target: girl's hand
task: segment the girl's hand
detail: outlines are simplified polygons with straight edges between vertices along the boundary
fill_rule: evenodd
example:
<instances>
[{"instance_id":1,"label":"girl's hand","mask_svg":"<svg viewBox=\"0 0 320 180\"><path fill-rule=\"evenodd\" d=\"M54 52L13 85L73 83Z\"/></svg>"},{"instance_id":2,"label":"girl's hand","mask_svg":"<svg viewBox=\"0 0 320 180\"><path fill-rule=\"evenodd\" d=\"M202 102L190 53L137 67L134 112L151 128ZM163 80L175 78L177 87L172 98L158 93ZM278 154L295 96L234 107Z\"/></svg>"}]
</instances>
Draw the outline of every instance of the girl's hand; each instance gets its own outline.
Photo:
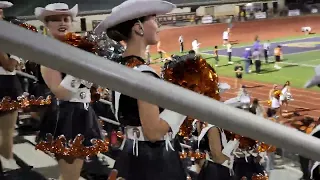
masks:
<instances>
[{"instance_id":1,"label":"girl's hand","mask_svg":"<svg viewBox=\"0 0 320 180\"><path fill-rule=\"evenodd\" d=\"M118 171L115 169L113 169L110 174L108 178L108 180L125 180L125 179L120 177L118 178L117 179Z\"/></svg>"}]
</instances>

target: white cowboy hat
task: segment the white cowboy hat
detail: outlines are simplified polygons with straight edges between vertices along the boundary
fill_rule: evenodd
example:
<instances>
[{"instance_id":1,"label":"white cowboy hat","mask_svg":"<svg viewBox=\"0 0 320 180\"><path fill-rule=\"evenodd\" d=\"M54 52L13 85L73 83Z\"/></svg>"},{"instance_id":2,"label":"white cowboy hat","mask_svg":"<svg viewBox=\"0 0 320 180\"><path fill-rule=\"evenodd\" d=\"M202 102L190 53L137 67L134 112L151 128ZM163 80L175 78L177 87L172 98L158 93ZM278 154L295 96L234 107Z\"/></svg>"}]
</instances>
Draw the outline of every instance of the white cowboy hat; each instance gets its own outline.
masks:
<instances>
[{"instance_id":1,"label":"white cowboy hat","mask_svg":"<svg viewBox=\"0 0 320 180\"><path fill-rule=\"evenodd\" d=\"M320 65L316 67L315 68L315 73L316 75L305 84L305 88L310 88L317 85L320 85Z\"/></svg>"},{"instance_id":2,"label":"white cowboy hat","mask_svg":"<svg viewBox=\"0 0 320 180\"><path fill-rule=\"evenodd\" d=\"M36 18L43 22L44 22L45 17L49 16L58 15L69 15L73 18L75 18L77 16L78 12L78 4L76 4L73 8L69 9L68 5L64 3L54 3L52 4L48 4L45 8L39 7L35 8L35 14Z\"/></svg>"},{"instance_id":3,"label":"white cowboy hat","mask_svg":"<svg viewBox=\"0 0 320 180\"><path fill-rule=\"evenodd\" d=\"M171 12L176 6L173 4L169 2L160 0L128 0L113 8L111 14L104 20L98 24L94 31L95 33L100 34L107 29L124 22L138 18L154 14L157 15L165 14Z\"/></svg>"},{"instance_id":4,"label":"white cowboy hat","mask_svg":"<svg viewBox=\"0 0 320 180\"><path fill-rule=\"evenodd\" d=\"M6 1L0 1L0 9L8 8L12 6L14 5L10 2Z\"/></svg>"}]
</instances>

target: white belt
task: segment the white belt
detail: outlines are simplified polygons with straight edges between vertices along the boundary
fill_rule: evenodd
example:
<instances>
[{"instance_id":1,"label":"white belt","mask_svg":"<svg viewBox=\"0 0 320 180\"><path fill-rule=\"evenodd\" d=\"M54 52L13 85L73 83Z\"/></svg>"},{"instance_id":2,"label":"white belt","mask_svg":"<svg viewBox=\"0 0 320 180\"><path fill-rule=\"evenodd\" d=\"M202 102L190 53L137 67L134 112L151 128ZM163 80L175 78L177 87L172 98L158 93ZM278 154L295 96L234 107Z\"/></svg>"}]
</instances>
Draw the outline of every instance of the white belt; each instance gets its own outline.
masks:
<instances>
[{"instance_id":1,"label":"white belt","mask_svg":"<svg viewBox=\"0 0 320 180\"><path fill-rule=\"evenodd\" d=\"M133 155L139 156L138 155L138 141L150 141L144 136L143 131L141 126L136 127L128 126L126 128L126 140L125 138L122 145L120 149L122 149L127 138L128 139L130 139L134 141L133 144ZM168 152L169 148L174 151L174 149L171 143L171 140L175 138L170 134L172 133L168 133L160 140L164 140L166 144L166 149Z\"/></svg>"},{"instance_id":2,"label":"white belt","mask_svg":"<svg viewBox=\"0 0 320 180\"><path fill-rule=\"evenodd\" d=\"M72 98L68 101L70 102L74 102L89 103L91 102L91 94L89 89L87 88L79 88L78 91L72 94Z\"/></svg>"}]
</instances>

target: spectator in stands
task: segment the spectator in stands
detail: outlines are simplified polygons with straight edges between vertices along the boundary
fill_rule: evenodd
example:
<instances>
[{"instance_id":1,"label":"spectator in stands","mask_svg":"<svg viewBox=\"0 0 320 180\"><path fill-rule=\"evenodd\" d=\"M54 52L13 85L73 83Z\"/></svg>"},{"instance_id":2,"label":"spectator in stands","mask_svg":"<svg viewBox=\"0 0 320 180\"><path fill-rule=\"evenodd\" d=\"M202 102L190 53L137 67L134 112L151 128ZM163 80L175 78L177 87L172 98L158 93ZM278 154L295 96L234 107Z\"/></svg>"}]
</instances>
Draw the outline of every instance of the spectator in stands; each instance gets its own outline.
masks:
<instances>
[{"instance_id":1,"label":"spectator in stands","mask_svg":"<svg viewBox=\"0 0 320 180\"><path fill-rule=\"evenodd\" d=\"M183 53L184 51L184 40L182 35L180 35L179 38L180 49L180 53Z\"/></svg>"},{"instance_id":2,"label":"spectator in stands","mask_svg":"<svg viewBox=\"0 0 320 180\"><path fill-rule=\"evenodd\" d=\"M233 64L232 59L232 45L233 44L229 43L227 45L228 61L228 64Z\"/></svg>"},{"instance_id":3,"label":"spectator in stands","mask_svg":"<svg viewBox=\"0 0 320 180\"><path fill-rule=\"evenodd\" d=\"M218 66L219 62L219 58L218 51L218 46L215 46L214 49L214 54L215 64L216 62L215 66L218 67L219 65Z\"/></svg>"},{"instance_id":4,"label":"spectator in stands","mask_svg":"<svg viewBox=\"0 0 320 180\"><path fill-rule=\"evenodd\" d=\"M280 60L281 62L282 52L281 47L279 44L274 50L275 63L274 66L275 69L281 69L281 67L279 65Z\"/></svg>"},{"instance_id":5,"label":"spectator in stands","mask_svg":"<svg viewBox=\"0 0 320 180\"><path fill-rule=\"evenodd\" d=\"M265 63L268 63L268 59L270 48L270 40L266 41L263 45L264 51Z\"/></svg>"},{"instance_id":6,"label":"spectator in stands","mask_svg":"<svg viewBox=\"0 0 320 180\"><path fill-rule=\"evenodd\" d=\"M196 39L195 38L192 42L192 49L197 53L195 54L199 54L199 45L202 43L198 43L198 40Z\"/></svg>"},{"instance_id":7,"label":"spectator in stands","mask_svg":"<svg viewBox=\"0 0 320 180\"><path fill-rule=\"evenodd\" d=\"M235 67L234 69L236 77L235 85L235 89L238 89L236 88L241 87L242 83L243 69L244 71L242 64L241 66L241 61L239 61Z\"/></svg>"}]
</instances>

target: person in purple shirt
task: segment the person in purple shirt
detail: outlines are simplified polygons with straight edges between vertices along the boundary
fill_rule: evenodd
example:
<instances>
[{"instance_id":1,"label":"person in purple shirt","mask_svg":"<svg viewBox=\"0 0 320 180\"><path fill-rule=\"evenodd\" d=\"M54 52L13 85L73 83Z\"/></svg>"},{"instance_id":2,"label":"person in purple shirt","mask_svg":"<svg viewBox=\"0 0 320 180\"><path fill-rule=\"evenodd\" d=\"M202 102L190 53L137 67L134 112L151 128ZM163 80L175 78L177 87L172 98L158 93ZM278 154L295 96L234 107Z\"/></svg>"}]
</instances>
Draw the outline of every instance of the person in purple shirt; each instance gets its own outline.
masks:
<instances>
[{"instance_id":1,"label":"person in purple shirt","mask_svg":"<svg viewBox=\"0 0 320 180\"><path fill-rule=\"evenodd\" d=\"M258 36L256 36L255 39L255 41L253 45L253 49L257 49L260 50L262 46L261 47L260 41Z\"/></svg>"},{"instance_id":2,"label":"person in purple shirt","mask_svg":"<svg viewBox=\"0 0 320 180\"><path fill-rule=\"evenodd\" d=\"M245 64L244 62L245 66L245 73L247 73L247 74L251 72L250 67L252 59L251 61L251 59L252 55L251 50L250 48L246 48L243 56L244 58Z\"/></svg>"}]
</instances>

